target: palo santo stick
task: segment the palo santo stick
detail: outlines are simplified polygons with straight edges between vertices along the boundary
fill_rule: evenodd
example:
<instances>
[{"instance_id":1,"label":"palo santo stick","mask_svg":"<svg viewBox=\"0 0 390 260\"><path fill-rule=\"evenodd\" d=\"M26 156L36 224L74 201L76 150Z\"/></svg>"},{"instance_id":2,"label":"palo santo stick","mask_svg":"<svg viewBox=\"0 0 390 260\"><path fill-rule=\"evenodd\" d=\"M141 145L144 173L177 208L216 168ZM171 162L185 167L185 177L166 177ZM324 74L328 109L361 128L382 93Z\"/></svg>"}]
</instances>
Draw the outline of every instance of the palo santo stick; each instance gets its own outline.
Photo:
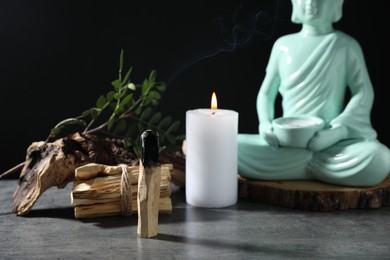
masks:
<instances>
[{"instance_id":1,"label":"palo santo stick","mask_svg":"<svg viewBox=\"0 0 390 260\"><path fill-rule=\"evenodd\" d=\"M142 159L139 166L138 192L137 197L138 219L137 236L144 238L149 238L157 236L158 232L158 207L160 190L161 170L159 159L159 137L158 133L152 130L147 130L141 134L142 154Z\"/></svg>"},{"instance_id":2,"label":"palo santo stick","mask_svg":"<svg viewBox=\"0 0 390 260\"><path fill-rule=\"evenodd\" d=\"M103 182L103 185L93 185L91 186L87 183L81 183L75 186L71 194L71 200L73 206L87 205L103 203L118 201L121 199L120 190L120 185L119 180L115 184L111 186L104 186L105 179L109 178L109 177L100 177L98 182ZM170 197L171 192L168 180L160 180L160 198ZM138 185L132 185L131 188L132 195L132 199L137 199ZM109 179L113 179L112 176Z\"/></svg>"},{"instance_id":3,"label":"palo santo stick","mask_svg":"<svg viewBox=\"0 0 390 260\"><path fill-rule=\"evenodd\" d=\"M122 167L117 165L115 166L106 165L94 163L89 163L89 164L76 168L75 173L75 180L85 180L92 179L98 177L113 175L120 175L122 172ZM128 166L127 169L131 176L131 183L134 184L138 182L139 166ZM170 179L170 174L173 170L173 164L161 164L161 170L162 178L165 174ZM167 172L168 170L169 174Z\"/></svg>"},{"instance_id":4,"label":"palo santo stick","mask_svg":"<svg viewBox=\"0 0 390 260\"><path fill-rule=\"evenodd\" d=\"M76 177L73 186L71 197L72 204L75 206L74 213L76 218L91 218L97 216L124 215L130 215L138 211L136 202L138 190L138 186L139 166L127 166L123 165L113 166L92 163L80 167L76 169ZM163 203L159 202L159 213L171 213L172 209L171 201L169 197L171 193L170 186L171 174L173 171L173 164L162 164L161 169L160 194L160 199ZM126 206L121 205L123 201L123 188L122 190L123 178L122 171L127 171L127 181L129 181L126 194L129 192L132 194L125 195L125 200L131 200L131 202L126 202ZM128 209L126 212L123 212L123 208Z\"/></svg>"},{"instance_id":5,"label":"palo santo stick","mask_svg":"<svg viewBox=\"0 0 390 260\"><path fill-rule=\"evenodd\" d=\"M76 219L77 218L93 218L98 217L111 216L122 215L121 202L116 200L115 202L96 204L77 206L74 209ZM158 214L170 214L172 211L172 203L169 197L160 198L158 204ZM136 199L132 201L133 208L137 208L137 201ZM134 212L135 215L138 212Z\"/></svg>"},{"instance_id":6,"label":"palo santo stick","mask_svg":"<svg viewBox=\"0 0 390 260\"><path fill-rule=\"evenodd\" d=\"M120 166L110 166L94 164L92 165L86 165L76 169L76 173L82 173L83 178L87 176L87 175L93 179L77 180L74 181L71 196L71 201L74 206L84 205L98 203L102 203L119 200L120 198L121 172L117 171ZM160 186L161 188L160 197L170 196L171 192L169 184L171 177L171 173L173 170L173 165L169 164L161 165L161 182ZM136 196L138 185L139 168L137 165L137 171L131 169L134 167L127 167L132 171L129 171L131 175L130 177L132 188L132 192ZM98 169L107 172L115 173L117 174L100 177L94 177L102 174L96 171ZM86 170L92 170L93 174L88 174Z\"/></svg>"}]
</instances>

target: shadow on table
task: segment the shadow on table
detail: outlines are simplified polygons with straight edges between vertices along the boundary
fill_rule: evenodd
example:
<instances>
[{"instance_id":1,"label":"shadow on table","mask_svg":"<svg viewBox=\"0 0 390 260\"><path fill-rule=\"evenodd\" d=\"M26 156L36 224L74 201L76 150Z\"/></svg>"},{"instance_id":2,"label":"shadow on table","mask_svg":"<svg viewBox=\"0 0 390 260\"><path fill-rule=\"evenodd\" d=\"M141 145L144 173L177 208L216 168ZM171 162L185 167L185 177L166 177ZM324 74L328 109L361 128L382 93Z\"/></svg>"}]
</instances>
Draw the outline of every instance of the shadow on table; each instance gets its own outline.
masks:
<instances>
[{"instance_id":1,"label":"shadow on table","mask_svg":"<svg viewBox=\"0 0 390 260\"><path fill-rule=\"evenodd\" d=\"M69 219L75 219L74 216L74 211L73 207L60 207L62 208L57 208L37 209L33 209L27 214L20 217L33 218L50 218Z\"/></svg>"},{"instance_id":2,"label":"shadow on table","mask_svg":"<svg viewBox=\"0 0 390 260\"><path fill-rule=\"evenodd\" d=\"M265 244L261 244L259 240L257 245L249 242L231 241L222 238L218 240L214 239L208 239L188 237L168 234L161 234L161 233L152 239L171 242L187 244L192 246L196 246L209 247L215 249L229 249L233 251L237 251L255 253L262 253L282 255L294 255L296 251L288 249L284 249L278 246L269 246Z\"/></svg>"},{"instance_id":3,"label":"shadow on table","mask_svg":"<svg viewBox=\"0 0 390 260\"><path fill-rule=\"evenodd\" d=\"M138 220L137 215L132 215L130 216L108 216L92 218L77 219L80 221L84 223L91 223L98 227L106 229L124 227L135 226L136 228Z\"/></svg>"}]
</instances>

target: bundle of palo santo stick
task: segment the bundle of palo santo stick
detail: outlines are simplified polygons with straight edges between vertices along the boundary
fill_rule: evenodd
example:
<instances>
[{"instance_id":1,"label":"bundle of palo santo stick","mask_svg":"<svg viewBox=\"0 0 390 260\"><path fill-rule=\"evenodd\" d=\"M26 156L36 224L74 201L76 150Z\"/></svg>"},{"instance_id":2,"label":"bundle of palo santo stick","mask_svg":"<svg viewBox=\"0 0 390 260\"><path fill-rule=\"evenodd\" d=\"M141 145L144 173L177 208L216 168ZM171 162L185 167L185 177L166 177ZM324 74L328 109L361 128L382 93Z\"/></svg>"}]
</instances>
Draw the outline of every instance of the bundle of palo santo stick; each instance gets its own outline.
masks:
<instances>
[{"instance_id":1,"label":"bundle of palo santo stick","mask_svg":"<svg viewBox=\"0 0 390 260\"><path fill-rule=\"evenodd\" d=\"M124 165L110 166L101 164L91 163L75 169L75 178L71 195L71 200L74 207L75 218L90 218L106 216L121 215L127 215L138 214L137 202L139 166L130 166ZM161 171L160 192L159 207L159 214L170 214L172 211L172 205L170 196L171 192L170 185L171 174L173 170L173 164L161 164Z\"/></svg>"}]
</instances>

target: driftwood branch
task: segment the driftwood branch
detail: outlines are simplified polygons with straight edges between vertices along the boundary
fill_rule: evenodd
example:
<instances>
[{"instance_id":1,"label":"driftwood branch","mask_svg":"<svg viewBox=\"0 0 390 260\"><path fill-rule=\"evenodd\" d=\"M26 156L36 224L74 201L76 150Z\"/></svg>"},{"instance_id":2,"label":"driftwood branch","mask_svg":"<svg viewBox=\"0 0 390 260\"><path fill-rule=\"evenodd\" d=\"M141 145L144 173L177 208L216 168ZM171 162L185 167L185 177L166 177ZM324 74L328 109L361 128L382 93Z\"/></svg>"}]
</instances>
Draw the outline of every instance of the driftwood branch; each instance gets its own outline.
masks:
<instances>
[{"instance_id":1,"label":"driftwood branch","mask_svg":"<svg viewBox=\"0 0 390 260\"><path fill-rule=\"evenodd\" d=\"M125 164L131 166L139 165L139 160L132 150L125 148L122 139L116 139L101 137L94 135L74 133L65 138L58 139L53 142L33 142L27 149L25 162L9 170L15 172L21 169L18 185L13 195L13 212L18 215L25 215L29 213L41 194L51 187L56 186L62 188L75 179L75 169L89 163L96 163L108 165L114 165ZM162 163L173 163L175 170L171 173L173 183L181 187L184 187L184 159L179 153L173 153L160 158Z\"/></svg>"},{"instance_id":2,"label":"driftwood branch","mask_svg":"<svg viewBox=\"0 0 390 260\"><path fill-rule=\"evenodd\" d=\"M116 165L122 163L129 165L135 165L138 161L134 154L123 147L123 145L120 140L101 138L94 135L81 135L76 133L64 138L58 139L52 143L40 142L35 142L30 145L27 150L26 160L20 175L18 186L13 195L13 212L19 215L23 215L27 214L44 191L53 186L60 188L64 187L70 182L74 180L74 172L77 167L93 162L111 165Z\"/></svg>"}]
</instances>

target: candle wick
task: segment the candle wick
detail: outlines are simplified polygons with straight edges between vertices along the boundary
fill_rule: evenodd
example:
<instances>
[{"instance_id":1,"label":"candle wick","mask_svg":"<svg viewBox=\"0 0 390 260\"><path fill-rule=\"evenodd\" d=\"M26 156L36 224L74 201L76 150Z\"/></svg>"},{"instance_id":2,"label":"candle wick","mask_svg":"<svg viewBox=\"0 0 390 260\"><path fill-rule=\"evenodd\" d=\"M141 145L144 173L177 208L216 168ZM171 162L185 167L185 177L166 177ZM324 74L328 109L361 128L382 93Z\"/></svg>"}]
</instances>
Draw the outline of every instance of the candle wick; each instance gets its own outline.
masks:
<instances>
[{"instance_id":1,"label":"candle wick","mask_svg":"<svg viewBox=\"0 0 390 260\"><path fill-rule=\"evenodd\" d=\"M212 112L212 115L215 115L216 112Z\"/></svg>"}]
</instances>

